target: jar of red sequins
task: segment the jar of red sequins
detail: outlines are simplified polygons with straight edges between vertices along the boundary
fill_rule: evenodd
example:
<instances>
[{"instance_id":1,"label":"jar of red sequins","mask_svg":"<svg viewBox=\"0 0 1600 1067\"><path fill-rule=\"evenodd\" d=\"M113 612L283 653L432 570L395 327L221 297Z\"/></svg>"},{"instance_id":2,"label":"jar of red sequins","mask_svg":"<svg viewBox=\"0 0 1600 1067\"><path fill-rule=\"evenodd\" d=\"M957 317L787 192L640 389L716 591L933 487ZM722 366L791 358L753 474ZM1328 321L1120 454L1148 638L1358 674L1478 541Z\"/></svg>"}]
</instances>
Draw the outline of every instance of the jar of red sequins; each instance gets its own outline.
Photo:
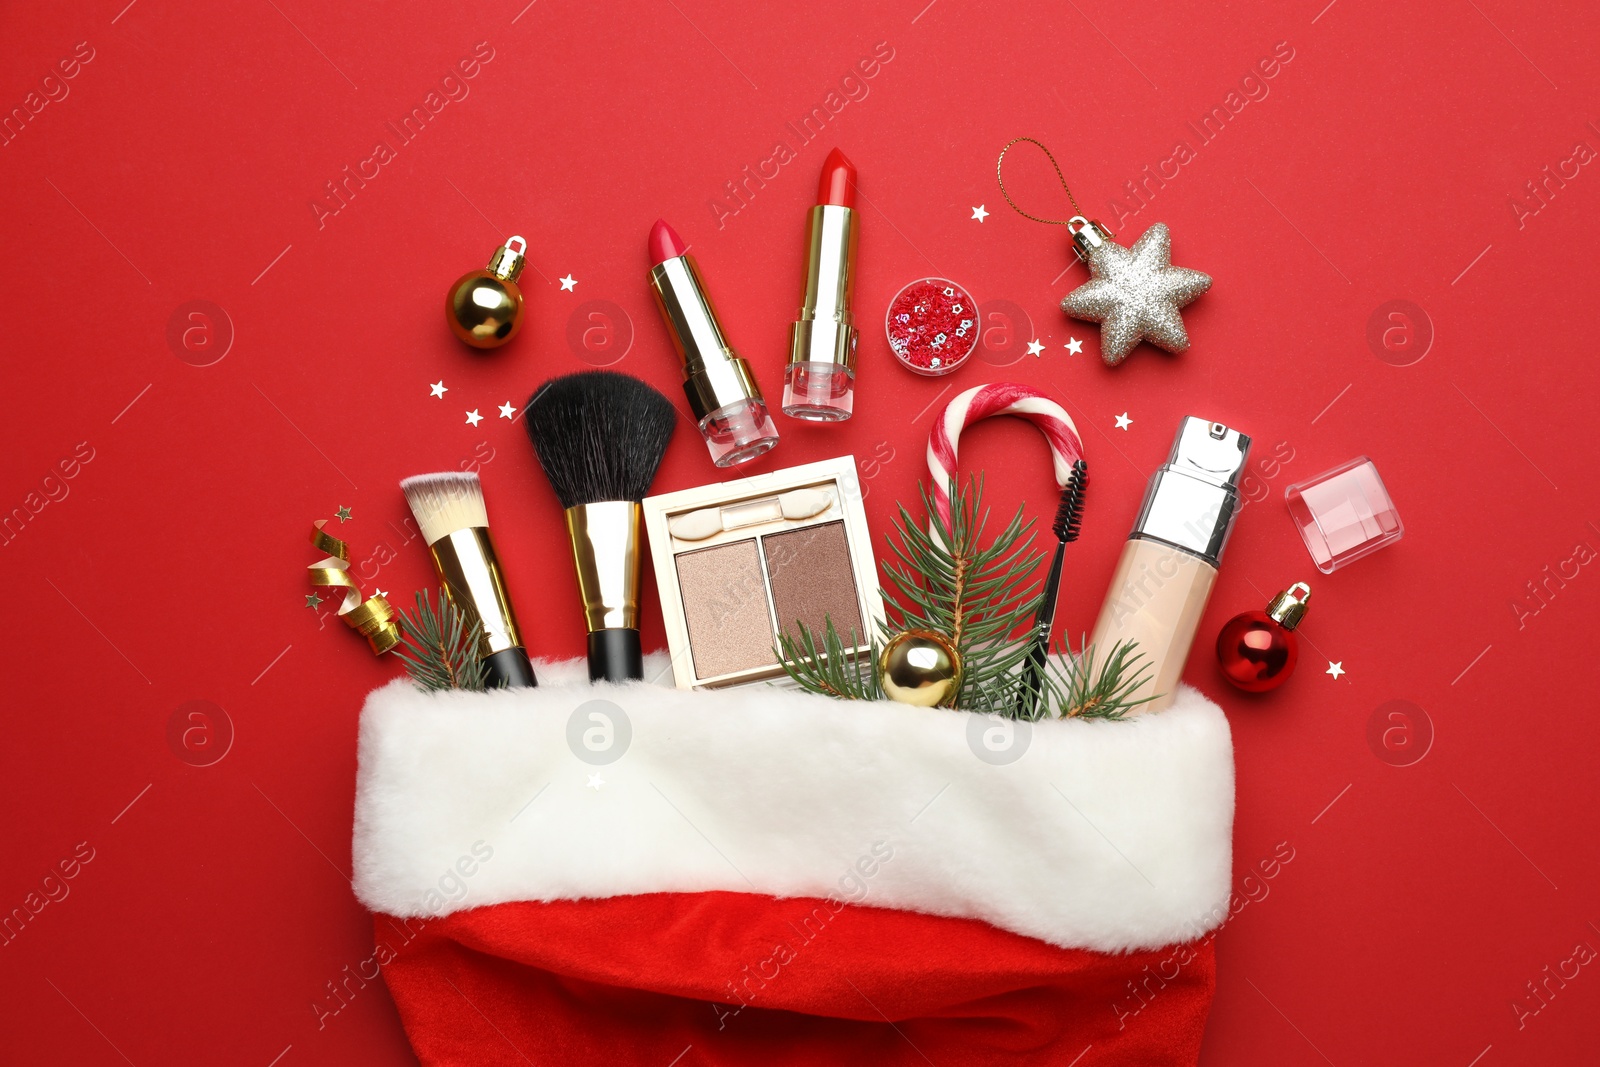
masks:
<instances>
[{"instance_id":1,"label":"jar of red sequins","mask_svg":"<svg viewBox=\"0 0 1600 1067\"><path fill-rule=\"evenodd\" d=\"M886 333L891 350L905 368L920 375L939 376L953 372L965 363L979 345L980 325L976 302L965 288L947 279L929 277L917 280L904 286L890 303L886 316Z\"/></svg>"}]
</instances>

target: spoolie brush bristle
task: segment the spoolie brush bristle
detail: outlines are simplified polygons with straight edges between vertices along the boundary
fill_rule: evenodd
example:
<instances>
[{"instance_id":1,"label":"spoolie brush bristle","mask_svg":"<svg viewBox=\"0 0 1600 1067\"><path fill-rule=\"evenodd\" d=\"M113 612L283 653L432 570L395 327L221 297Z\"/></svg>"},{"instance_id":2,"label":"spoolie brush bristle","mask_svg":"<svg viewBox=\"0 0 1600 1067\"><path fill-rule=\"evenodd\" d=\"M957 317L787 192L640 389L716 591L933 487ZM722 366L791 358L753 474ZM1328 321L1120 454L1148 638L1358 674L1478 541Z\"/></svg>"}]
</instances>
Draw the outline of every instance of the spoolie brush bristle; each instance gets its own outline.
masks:
<instances>
[{"instance_id":1,"label":"spoolie brush bristle","mask_svg":"<svg viewBox=\"0 0 1600 1067\"><path fill-rule=\"evenodd\" d=\"M1080 459L1074 462L1068 484L1062 491L1052 529L1059 540L1064 543L1075 541L1080 533L1087 478L1086 462Z\"/></svg>"},{"instance_id":2,"label":"spoolie brush bristle","mask_svg":"<svg viewBox=\"0 0 1600 1067\"><path fill-rule=\"evenodd\" d=\"M637 378L607 370L571 374L546 382L531 396L526 409L527 430L539 462L564 508L603 501L640 500L648 493L675 426L676 410L665 396Z\"/></svg>"},{"instance_id":3,"label":"spoolie brush bristle","mask_svg":"<svg viewBox=\"0 0 1600 1067\"><path fill-rule=\"evenodd\" d=\"M430 545L458 530L489 526L480 480L476 474L461 472L442 472L414 476L401 481L400 485L425 540Z\"/></svg>"}]
</instances>

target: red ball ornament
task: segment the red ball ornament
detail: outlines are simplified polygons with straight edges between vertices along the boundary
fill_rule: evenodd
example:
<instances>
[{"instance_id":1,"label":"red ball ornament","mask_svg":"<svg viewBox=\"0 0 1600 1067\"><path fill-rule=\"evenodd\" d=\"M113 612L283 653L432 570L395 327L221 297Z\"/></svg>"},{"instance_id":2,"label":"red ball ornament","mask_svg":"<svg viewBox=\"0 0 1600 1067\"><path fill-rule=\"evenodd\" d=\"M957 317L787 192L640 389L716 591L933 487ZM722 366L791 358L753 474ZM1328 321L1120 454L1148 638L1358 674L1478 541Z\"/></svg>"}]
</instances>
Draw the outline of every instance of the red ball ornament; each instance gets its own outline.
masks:
<instances>
[{"instance_id":1,"label":"red ball ornament","mask_svg":"<svg viewBox=\"0 0 1600 1067\"><path fill-rule=\"evenodd\" d=\"M1264 692L1280 686L1293 672L1298 657L1298 641L1293 631L1306 613L1311 589L1306 583L1297 583L1273 598L1265 611L1247 611L1236 616L1223 626L1218 636L1216 648L1219 665L1225 678L1237 688L1250 692Z\"/></svg>"}]
</instances>

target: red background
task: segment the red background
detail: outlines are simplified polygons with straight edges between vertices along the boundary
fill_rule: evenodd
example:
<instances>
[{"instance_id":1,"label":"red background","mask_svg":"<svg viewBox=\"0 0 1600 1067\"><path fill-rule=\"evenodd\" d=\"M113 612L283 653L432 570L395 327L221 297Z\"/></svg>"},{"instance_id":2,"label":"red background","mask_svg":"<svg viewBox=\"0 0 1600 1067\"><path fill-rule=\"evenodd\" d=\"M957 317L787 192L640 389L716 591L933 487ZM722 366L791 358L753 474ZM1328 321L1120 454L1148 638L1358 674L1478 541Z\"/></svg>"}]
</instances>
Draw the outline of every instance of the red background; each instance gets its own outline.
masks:
<instances>
[{"instance_id":1,"label":"red background","mask_svg":"<svg viewBox=\"0 0 1600 1067\"><path fill-rule=\"evenodd\" d=\"M518 406L542 379L626 354L613 364L676 395L676 368L646 291L645 233L661 214L692 244L732 337L776 401L783 346L800 285L800 234L822 156L836 143L859 165L864 198L858 312L864 327L856 419L839 429L780 422L784 442L761 470L852 451L862 459L875 531L914 493L933 412L959 388L1009 378L1052 389L1079 421L1095 479L1083 540L1071 550L1060 625L1089 628L1144 483L1186 413L1222 420L1254 436L1259 465L1186 677L1229 709L1239 766L1236 871L1246 905L1218 939L1220 986L1205 1045L1207 1064L1544 1064L1586 1061L1600 1032L1600 977L1589 967L1536 1002L1524 985L1600 939L1593 789L1597 577L1583 563L1600 545L1591 322L1600 178L1574 160L1600 146L1595 12L1506 3L1023 3L994 8L957 0L810 4L786 13L718 0L668 0L605 12L553 0L349 9L294 0L181 6L21 5L0 14L0 103L9 113L83 40L94 55L0 150L6 341L0 509L40 507L0 550L8 592L0 909L19 907L82 841L94 856L0 953L0 1029L7 1063L412 1063L388 996L373 985L319 1030L311 1004L343 968L370 955L371 924L347 887L356 717L363 693L396 672L304 599L308 523L346 505L355 561L393 551L368 586L403 602L432 577L419 543L403 543L398 478L477 457L534 654L578 655L583 634L556 505L503 401ZM1116 370L1099 363L1097 327L1064 319L1056 301L1081 278L1058 231L1023 220L1002 203L992 169L1000 145L1022 133L1053 145L1083 206L1130 241L1156 220L1172 226L1174 260L1217 279L1185 316L1194 347L1175 359L1143 346ZM1281 503L1282 488L1361 453L1374 457L1407 523L1405 540L1328 578L1315 574ZM985 302L990 350L952 378L924 381L893 365L878 323L894 291L928 273L955 277ZM1269 698L1247 699L1219 683L1208 647L1222 621L1302 577L1315 587L1298 676ZM513 232L529 238L528 323L508 348L484 357L456 345L439 319L443 290ZM311 203L450 72L481 41L494 55L423 131L321 225ZM1027 426L994 424L963 442L965 470L990 469L997 508L1049 513L1044 447ZM175 709L197 699L220 705L235 734L224 759L198 768L167 732ZM893 53L813 144L797 145L784 126L824 100L879 41ZM798 157L718 225L708 202L783 137ZM1190 129L1282 43L1292 56L1209 144ZM1120 223L1109 199L1184 139L1196 156ZM1037 214L1060 215L1063 200L1039 157L1016 155L1014 194ZM712 480L703 445L681 425L657 490ZM1412 344L1369 342L1369 318L1390 299L1412 300ZM221 316L169 343L169 320L193 299L220 306L234 337L220 362ZM1369 742L1369 718L1390 700L1412 702L1398 732ZM1295 855L1269 882L1243 880L1285 840ZM584 334L587 301L611 301L610 333ZM46 480L82 441L93 453L70 481ZM664 640L652 599L646 645Z\"/></svg>"}]
</instances>

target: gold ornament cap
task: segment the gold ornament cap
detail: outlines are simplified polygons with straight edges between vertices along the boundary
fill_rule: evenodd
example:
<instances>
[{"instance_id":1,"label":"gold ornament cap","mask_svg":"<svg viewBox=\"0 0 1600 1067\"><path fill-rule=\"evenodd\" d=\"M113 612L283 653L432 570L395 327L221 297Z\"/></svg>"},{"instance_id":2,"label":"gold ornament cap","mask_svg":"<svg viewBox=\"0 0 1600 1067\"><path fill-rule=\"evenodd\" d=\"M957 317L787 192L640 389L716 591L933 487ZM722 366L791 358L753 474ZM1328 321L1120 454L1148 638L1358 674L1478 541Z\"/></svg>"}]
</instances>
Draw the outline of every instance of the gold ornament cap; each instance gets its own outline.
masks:
<instances>
[{"instance_id":1,"label":"gold ornament cap","mask_svg":"<svg viewBox=\"0 0 1600 1067\"><path fill-rule=\"evenodd\" d=\"M962 666L959 654L946 635L926 630L908 630L891 637L880 653L878 666L880 682L885 693L892 700L913 706L934 707L953 703L960 689L962 678Z\"/></svg>"},{"instance_id":2,"label":"gold ornament cap","mask_svg":"<svg viewBox=\"0 0 1600 1067\"><path fill-rule=\"evenodd\" d=\"M519 235L514 235L495 251L486 268L488 272L503 280L517 281L525 266L526 240Z\"/></svg>"},{"instance_id":3,"label":"gold ornament cap","mask_svg":"<svg viewBox=\"0 0 1600 1067\"><path fill-rule=\"evenodd\" d=\"M1306 582L1296 583L1273 598L1266 608L1266 615L1287 630L1294 630L1307 613L1311 588Z\"/></svg>"},{"instance_id":4,"label":"gold ornament cap","mask_svg":"<svg viewBox=\"0 0 1600 1067\"><path fill-rule=\"evenodd\" d=\"M1113 238L1114 234L1106 228L1097 220L1092 220L1077 214L1067 221L1067 228L1072 237L1075 252L1080 260L1087 262Z\"/></svg>"}]
</instances>

